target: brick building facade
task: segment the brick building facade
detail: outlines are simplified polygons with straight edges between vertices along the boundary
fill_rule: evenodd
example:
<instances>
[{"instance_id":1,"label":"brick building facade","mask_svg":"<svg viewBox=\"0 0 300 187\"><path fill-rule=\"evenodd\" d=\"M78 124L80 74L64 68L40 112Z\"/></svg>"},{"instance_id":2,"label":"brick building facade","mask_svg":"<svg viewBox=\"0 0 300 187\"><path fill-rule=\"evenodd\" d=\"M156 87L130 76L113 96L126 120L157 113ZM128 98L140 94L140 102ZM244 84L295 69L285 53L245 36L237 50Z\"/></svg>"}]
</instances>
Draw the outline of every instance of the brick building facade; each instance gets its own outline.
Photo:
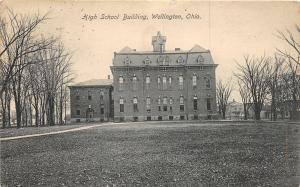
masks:
<instances>
[{"instance_id":1,"label":"brick building facade","mask_svg":"<svg viewBox=\"0 0 300 187\"><path fill-rule=\"evenodd\" d=\"M114 99L114 121L133 121L156 120L179 120L202 119L210 119L216 117L216 81L215 70L217 66L213 61L210 51L196 45L190 50L186 51L176 48L170 52L165 50L166 37L157 32L157 36L152 36L153 51L139 51L126 47L119 52L114 53L113 65L111 69L113 75Z\"/></svg>"},{"instance_id":2,"label":"brick building facade","mask_svg":"<svg viewBox=\"0 0 300 187\"><path fill-rule=\"evenodd\" d=\"M113 88L111 79L94 79L69 86L70 90L70 98L71 122L83 122L104 121L108 121L113 118L112 95Z\"/></svg>"}]
</instances>

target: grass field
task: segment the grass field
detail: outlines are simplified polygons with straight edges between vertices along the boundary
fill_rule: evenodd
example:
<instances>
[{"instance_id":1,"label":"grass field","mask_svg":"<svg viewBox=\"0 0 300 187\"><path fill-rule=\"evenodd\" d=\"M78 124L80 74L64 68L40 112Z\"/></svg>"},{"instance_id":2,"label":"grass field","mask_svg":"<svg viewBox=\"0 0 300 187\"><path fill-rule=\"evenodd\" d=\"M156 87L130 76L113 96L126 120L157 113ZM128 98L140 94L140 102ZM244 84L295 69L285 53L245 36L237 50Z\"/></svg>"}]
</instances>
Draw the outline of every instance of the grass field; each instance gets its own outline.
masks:
<instances>
[{"instance_id":1,"label":"grass field","mask_svg":"<svg viewBox=\"0 0 300 187\"><path fill-rule=\"evenodd\" d=\"M299 141L299 125L293 124L264 123L260 124L244 123L225 124L211 123L200 124L194 123L127 123L101 127L95 127L80 131L5 141L1 141L1 186L112 186L226 186L299 186L299 152L300 148ZM4 138L8 132L2 130L1 134Z\"/></svg>"}]
</instances>

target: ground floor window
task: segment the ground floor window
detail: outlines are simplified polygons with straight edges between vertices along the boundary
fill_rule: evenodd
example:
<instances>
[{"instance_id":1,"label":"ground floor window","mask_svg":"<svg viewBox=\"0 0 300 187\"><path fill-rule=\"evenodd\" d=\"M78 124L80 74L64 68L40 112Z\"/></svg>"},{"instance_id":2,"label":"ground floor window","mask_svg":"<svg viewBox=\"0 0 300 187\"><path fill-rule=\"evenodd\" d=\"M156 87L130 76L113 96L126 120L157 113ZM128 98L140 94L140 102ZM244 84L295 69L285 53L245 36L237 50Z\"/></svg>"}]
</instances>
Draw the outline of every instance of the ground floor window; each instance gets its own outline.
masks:
<instances>
[{"instance_id":1,"label":"ground floor window","mask_svg":"<svg viewBox=\"0 0 300 187\"><path fill-rule=\"evenodd\" d=\"M102 105L100 109L100 114L102 114L103 116L104 112L104 107Z\"/></svg>"},{"instance_id":2,"label":"ground floor window","mask_svg":"<svg viewBox=\"0 0 300 187\"><path fill-rule=\"evenodd\" d=\"M180 105L180 110L181 112L184 111L184 105Z\"/></svg>"},{"instance_id":3,"label":"ground floor window","mask_svg":"<svg viewBox=\"0 0 300 187\"><path fill-rule=\"evenodd\" d=\"M124 121L124 117L120 117L120 121L123 122Z\"/></svg>"},{"instance_id":4,"label":"ground floor window","mask_svg":"<svg viewBox=\"0 0 300 187\"><path fill-rule=\"evenodd\" d=\"M184 120L185 118L185 116L180 116L180 120Z\"/></svg>"},{"instance_id":5,"label":"ground floor window","mask_svg":"<svg viewBox=\"0 0 300 187\"><path fill-rule=\"evenodd\" d=\"M169 116L169 120L173 120L173 116Z\"/></svg>"},{"instance_id":6,"label":"ground floor window","mask_svg":"<svg viewBox=\"0 0 300 187\"><path fill-rule=\"evenodd\" d=\"M198 115L195 114L194 116L194 120L198 120Z\"/></svg>"},{"instance_id":7,"label":"ground floor window","mask_svg":"<svg viewBox=\"0 0 300 187\"><path fill-rule=\"evenodd\" d=\"M79 123L80 121L80 119L76 119L76 122Z\"/></svg>"},{"instance_id":8,"label":"ground floor window","mask_svg":"<svg viewBox=\"0 0 300 187\"><path fill-rule=\"evenodd\" d=\"M163 111L167 111L167 106L165 106L167 105L163 106Z\"/></svg>"},{"instance_id":9,"label":"ground floor window","mask_svg":"<svg viewBox=\"0 0 300 187\"><path fill-rule=\"evenodd\" d=\"M211 110L211 102L209 97L207 100L207 110Z\"/></svg>"},{"instance_id":10,"label":"ground floor window","mask_svg":"<svg viewBox=\"0 0 300 187\"><path fill-rule=\"evenodd\" d=\"M161 121L162 121L162 116L158 116L158 120Z\"/></svg>"},{"instance_id":11,"label":"ground floor window","mask_svg":"<svg viewBox=\"0 0 300 187\"><path fill-rule=\"evenodd\" d=\"M138 117L133 117L134 122L135 121L138 121Z\"/></svg>"},{"instance_id":12,"label":"ground floor window","mask_svg":"<svg viewBox=\"0 0 300 187\"><path fill-rule=\"evenodd\" d=\"M147 116L147 121L151 121L151 116Z\"/></svg>"}]
</instances>

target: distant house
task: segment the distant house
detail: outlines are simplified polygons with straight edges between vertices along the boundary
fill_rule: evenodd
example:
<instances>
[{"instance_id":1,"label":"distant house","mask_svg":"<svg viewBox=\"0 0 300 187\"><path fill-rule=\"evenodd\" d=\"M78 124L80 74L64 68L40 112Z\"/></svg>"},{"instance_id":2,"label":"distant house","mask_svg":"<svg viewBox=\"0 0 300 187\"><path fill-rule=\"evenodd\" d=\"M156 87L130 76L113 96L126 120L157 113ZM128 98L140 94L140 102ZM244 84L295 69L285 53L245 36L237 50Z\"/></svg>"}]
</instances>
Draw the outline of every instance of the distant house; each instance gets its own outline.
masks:
<instances>
[{"instance_id":1,"label":"distant house","mask_svg":"<svg viewBox=\"0 0 300 187\"><path fill-rule=\"evenodd\" d=\"M233 101L228 103L227 105L226 114L226 119L237 120L243 119L244 113L243 104L238 102L233 99Z\"/></svg>"},{"instance_id":2,"label":"distant house","mask_svg":"<svg viewBox=\"0 0 300 187\"><path fill-rule=\"evenodd\" d=\"M83 122L104 121L108 121L113 118L112 91L113 93L112 80L110 79L94 79L83 82L69 86L70 90L70 102L71 118L71 122Z\"/></svg>"}]
</instances>

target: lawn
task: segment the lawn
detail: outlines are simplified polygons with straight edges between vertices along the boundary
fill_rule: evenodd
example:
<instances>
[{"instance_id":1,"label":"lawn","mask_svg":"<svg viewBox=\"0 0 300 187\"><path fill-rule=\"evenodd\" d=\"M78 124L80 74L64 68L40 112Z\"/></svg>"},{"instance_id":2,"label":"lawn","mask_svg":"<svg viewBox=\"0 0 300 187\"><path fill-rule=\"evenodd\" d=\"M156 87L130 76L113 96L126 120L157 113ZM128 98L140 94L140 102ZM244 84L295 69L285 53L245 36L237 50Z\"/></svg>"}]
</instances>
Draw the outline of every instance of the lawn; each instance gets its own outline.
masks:
<instances>
[{"instance_id":1,"label":"lawn","mask_svg":"<svg viewBox=\"0 0 300 187\"><path fill-rule=\"evenodd\" d=\"M260 124L246 123L223 124L209 123L200 124L194 123L127 123L101 127L96 127L80 131L37 137L5 141L1 141L1 186L8 186L131 186L246 186L299 186L299 180L299 147L299 124L292 124L264 123Z\"/></svg>"}]
</instances>

